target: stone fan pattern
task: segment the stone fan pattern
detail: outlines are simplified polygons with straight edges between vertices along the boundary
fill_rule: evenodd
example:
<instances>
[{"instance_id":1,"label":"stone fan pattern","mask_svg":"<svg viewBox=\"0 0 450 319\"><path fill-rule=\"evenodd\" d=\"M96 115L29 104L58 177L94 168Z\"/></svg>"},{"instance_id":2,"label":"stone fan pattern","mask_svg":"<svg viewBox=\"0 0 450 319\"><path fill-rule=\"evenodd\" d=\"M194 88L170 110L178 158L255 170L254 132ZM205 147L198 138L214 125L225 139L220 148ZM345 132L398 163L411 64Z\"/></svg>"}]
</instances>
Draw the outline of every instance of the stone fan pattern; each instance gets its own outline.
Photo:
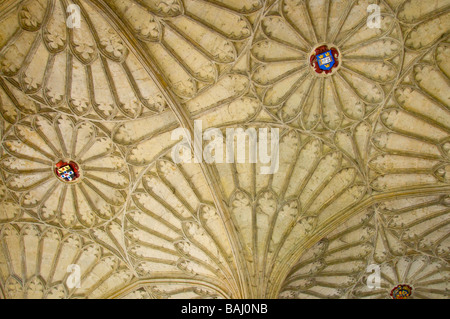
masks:
<instances>
[{"instance_id":1,"label":"stone fan pattern","mask_svg":"<svg viewBox=\"0 0 450 319\"><path fill-rule=\"evenodd\" d=\"M128 171L124 160L120 152L108 137L89 122L82 121L78 122L71 118L64 115L58 115L54 118L43 116L31 116L25 120L18 123L9 133L5 135L3 147L6 153L2 160L1 165L5 173L5 180L6 186L13 191L22 207L40 219L69 228L91 227L112 218L121 210L121 206L126 200L129 181ZM82 175L76 184L67 184L61 181L54 172L56 162L64 158L74 160L82 170Z\"/></svg>"},{"instance_id":2,"label":"stone fan pattern","mask_svg":"<svg viewBox=\"0 0 450 319\"><path fill-rule=\"evenodd\" d=\"M97 0L0 1L0 135L2 143L0 169L0 298L390 298L389 292L400 283L413 286L412 298L448 298L449 269L450 117L449 77L450 73L449 2L410 0L361 1L253 0ZM173 163L171 131L179 127L192 127L194 120L203 120L203 129L235 127L280 129L280 164L274 175L259 175L260 164L235 164ZM339 67L329 75L318 76L308 64L312 51L322 44L339 49ZM74 184L65 184L54 175L54 164L63 159L76 161L83 174ZM66 282L69 263L81 264L82 289L69 289ZM366 26L368 4L381 5L382 29L371 29ZM380 289L368 289L366 267L371 264L380 265L382 280ZM68 5L77 4L81 9L81 29L66 28Z\"/></svg>"},{"instance_id":3,"label":"stone fan pattern","mask_svg":"<svg viewBox=\"0 0 450 319\"><path fill-rule=\"evenodd\" d=\"M130 119L160 112L167 106L157 85L143 68L136 55L129 51L126 45L112 25L96 10L91 1L31 1L21 1L17 9L5 14L1 28L8 31L7 43L3 43L0 55L0 70L2 74L2 113L7 121L14 123L19 115L18 110L28 113L37 113L49 107L53 110L94 120L109 120ZM80 28L67 28L66 21L71 19L67 12L68 6L76 4L81 8ZM36 104L30 107L19 105L14 109L14 94L17 89L27 94Z\"/></svg>"},{"instance_id":4,"label":"stone fan pattern","mask_svg":"<svg viewBox=\"0 0 450 319\"><path fill-rule=\"evenodd\" d=\"M316 244L305 254L300 259L293 268L283 284L280 295L281 298L390 298L390 291L399 284L407 283L413 287L412 298L448 298L450 271L448 260L450 251L448 206L450 201L448 195L421 197L396 199L372 206L350 219ZM366 284L372 271L367 270L369 265L379 265L381 277L380 287L371 289Z\"/></svg>"},{"instance_id":5,"label":"stone fan pattern","mask_svg":"<svg viewBox=\"0 0 450 319\"><path fill-rule=\"evenodd\" d=\"M372 29L367 26L367 8L371 1L357 1L350 7L347 1L309 1L288 0L279 2L279 7L276 13L266 15L262 21L251 51L256 66L252 75L256 90L267 110L284 123L297 127L312 130L335 129L364 119L385 100L385 92L389 89L398 75L402 52L399 24L395 19L392 10L387 6L381 6L381 29ZM329 76L318 76L310 66L310 56L315 49L324 43L328 44L329 49L336 48L340 51L338 71Z\"/></svg>"},{"instance_id":6,"label":"stone fan pattern","mask_svg":"<svg viewBox=\"0 0 450 319\"><path fill-rule=\"evenodd\" d=\"M6 296L13 298L26 298L35 299L46 298L50 299L73 298L100 298L112 293L116 289L127 285L133 278L133 274L120 259L90 240L49 226L17 223L15 224L3 225L1 229L2 247L1 254L0 273ZM69 289L66 284L68 275L67 268L70 264L79 264L81 271L82 286ZM27 256L23 260L21 256Z\"/></svg>"}]
</instances>

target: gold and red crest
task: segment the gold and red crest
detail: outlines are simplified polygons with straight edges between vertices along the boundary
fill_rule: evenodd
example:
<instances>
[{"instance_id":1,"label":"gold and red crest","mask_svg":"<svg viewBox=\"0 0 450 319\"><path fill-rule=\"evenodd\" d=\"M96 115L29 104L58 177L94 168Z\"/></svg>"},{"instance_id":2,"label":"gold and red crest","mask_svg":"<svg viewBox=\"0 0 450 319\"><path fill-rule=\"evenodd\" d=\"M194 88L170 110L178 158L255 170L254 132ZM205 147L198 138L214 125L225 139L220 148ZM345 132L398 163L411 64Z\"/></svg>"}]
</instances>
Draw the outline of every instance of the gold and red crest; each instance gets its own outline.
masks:
<instances>
[{"instance_id":1,"label":"gold and red crest","mask_svg":"<svg viewBox=\"0 0 450 319\"><path fill-rule=\"evenodd\" d=\"M412 287L408 285L404 284L400 284L393 289L392 290L390 294L393 299L407 299L411 296L412 292Z\"/></svg>"},{"instance_id":2,"label":"gold and red crest","mask_svg":"<svg viewBox=\"0 0 450 319\"><path fill-rule=\"evenodd\" d=\"M78 165L74 162L73 161L67 162L60 161L54 166L56 166L55 171L56 175L62 180L67 182L71 182L75 180L80 177Z\"/></svg>"}]
</instances>

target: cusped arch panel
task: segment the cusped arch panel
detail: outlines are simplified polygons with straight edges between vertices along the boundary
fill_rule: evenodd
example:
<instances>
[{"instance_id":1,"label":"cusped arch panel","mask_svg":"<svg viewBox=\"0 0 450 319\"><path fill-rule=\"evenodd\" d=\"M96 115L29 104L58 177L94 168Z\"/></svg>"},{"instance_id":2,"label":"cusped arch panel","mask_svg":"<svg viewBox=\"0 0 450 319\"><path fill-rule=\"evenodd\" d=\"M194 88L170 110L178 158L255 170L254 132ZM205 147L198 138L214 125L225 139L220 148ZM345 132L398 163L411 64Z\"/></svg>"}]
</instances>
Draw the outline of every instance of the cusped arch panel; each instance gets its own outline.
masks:
<instances>
[{"instance_id":1,"label":"cusped arch panel","mask_svg":"<svg viewBox=\"0 0 450 319\"><path fill-rule=\"evenodd\" d=\"M11 190L23 209L27 210L36 218L44 222L72 229L93 227L112 219L121 212L126 201L130 179L128 168L121 152L104 131L87 121L78 121L69 116L59 114L50 116L40 115L26 118L10 129L3 139L4 152L1 163L5 178L5 186ZM71 169L76 169L76 173L71 181L62 179L57 170L63 163L71 165Z\"/></svg>"},{"instance_id":2,"label":"cusped arch panel","mask_svg":"<svg viewBox=\"0 0 450 319\"><path fill-rule=\"evenodd\" d=\"M147 72L135 53L129 49L127 42L122 39L120 33L90 1L59 1L26 1L21 3L4 18L2 27L10 37L0 48L0 59L2 77L11 85L25 93L35 101L49 106L54 110L92 120L123 120L141 117L161 112L168 105L157 84Z\"/></svg>"},{"instance_id":3,"label":"cusped arch panel","mask_svg":"<svg viewBox=\"0 0 450 319\"><path fill-rule=\"evenodd\" d=\"M442 191L442 194L423 196L406 196L390 199L366 208L340 225L303 254L292 269L282 285L279 294L279 298L297 298L301 299L320 298L338 298L342 299L353 298L392 298L391 292L399 285L407 285L413 288L410 298L441 299L447 298L449 281L448 254L449 245L448 236L449 215L448 204L448 192Z\"/></svg>"},{"instance_id":4,"label":"cusped arch panel","mask_svg":"<svg viewBox=\"0 0 450 319\"><path fill-rule=\"evenodd\" d=\"M0 232L1 243L0 256L0 279L7 298L54 299L85 298L104 298L116 290L129 284L133 280L134 274L121 260L90 240L80 236L48 226L41 226L24 223L1 225Z\"/></svg>"}]
</instances>

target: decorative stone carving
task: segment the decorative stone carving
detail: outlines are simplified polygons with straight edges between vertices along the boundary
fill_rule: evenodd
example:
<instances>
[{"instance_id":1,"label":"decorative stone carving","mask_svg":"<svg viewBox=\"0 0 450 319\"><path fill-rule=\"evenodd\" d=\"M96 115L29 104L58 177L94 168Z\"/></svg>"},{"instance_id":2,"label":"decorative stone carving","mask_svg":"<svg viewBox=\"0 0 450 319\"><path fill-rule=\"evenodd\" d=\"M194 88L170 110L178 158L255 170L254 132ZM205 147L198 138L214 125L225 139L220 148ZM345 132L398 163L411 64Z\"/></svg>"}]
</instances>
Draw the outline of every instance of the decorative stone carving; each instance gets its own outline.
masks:
<instances>
[{"instance_id":1,"label":"decorative stone carving","mask_svg":"<svg viewBox=\"0 0 450 319\"><path fill-rule=\"evenodd\" d=\"M317 0L67 0L0 0L0 297L13 298L392 298L391 292L400 285L411 286L410 298L448 298L449 287L450 101L449 1L437 0L341 0L337 1ZM171 139L172 130L185 127L192 134L195 120L201 120L203 131L216 127L225 135L227 128L279 129L279 165L275 174L259 174L262 163L175 163L171 157L172 147L180 141ZM81 264L82 287L73 289L66 284L68 263ZM381 279L376 289L367 286L369 265L379 266ZM80 7L80 27L70 27L68 5ZM380 8L380 29L368 23L370 4ZM54 170L66 162L74 173L72 180L65 180Z\"/></svg>"}]
</instances>

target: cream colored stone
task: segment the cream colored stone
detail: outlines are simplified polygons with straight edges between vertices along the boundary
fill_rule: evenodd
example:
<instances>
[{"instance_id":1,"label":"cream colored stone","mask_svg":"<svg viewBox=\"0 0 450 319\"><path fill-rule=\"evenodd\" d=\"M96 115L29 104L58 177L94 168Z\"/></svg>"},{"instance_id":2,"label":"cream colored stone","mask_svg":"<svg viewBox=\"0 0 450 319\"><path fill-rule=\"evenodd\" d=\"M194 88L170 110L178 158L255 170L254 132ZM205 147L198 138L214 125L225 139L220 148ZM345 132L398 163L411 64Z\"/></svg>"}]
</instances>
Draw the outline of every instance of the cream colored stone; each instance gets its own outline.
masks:
<instances>
[{"instance_id":1,"label":"cream colored stone","mask_svg":"<svg viewBox=\"0 0 450 319\"><path fill-rule=\"evenodd\" d=\"M413 298L449 298L450 192L449 0L338 0L213 0L115 0L81 1L81 28L69 29L66 24L66 0L2 0L0 8L0 298L390 298L390 290L400 283L413 286ZM173 129L186 128L193 134L194 120L203 120L203 130L211 128L278 128L280 133L279 170L272 175L259 174L262 163L174 163L170 150L179 141L170 140ZM328 74L316 72L309 59L322 44L336 49L338 66ZM64 183L54 172L59 160L77 162L81 176L71 183ZM367 287L367 265L379 264L382 277L380 289ZM367 26L368 5L380 4L381 29ZM74 263L81 267L81 287L69 286L67 267Z\"/></svg>"}]
</instances>

